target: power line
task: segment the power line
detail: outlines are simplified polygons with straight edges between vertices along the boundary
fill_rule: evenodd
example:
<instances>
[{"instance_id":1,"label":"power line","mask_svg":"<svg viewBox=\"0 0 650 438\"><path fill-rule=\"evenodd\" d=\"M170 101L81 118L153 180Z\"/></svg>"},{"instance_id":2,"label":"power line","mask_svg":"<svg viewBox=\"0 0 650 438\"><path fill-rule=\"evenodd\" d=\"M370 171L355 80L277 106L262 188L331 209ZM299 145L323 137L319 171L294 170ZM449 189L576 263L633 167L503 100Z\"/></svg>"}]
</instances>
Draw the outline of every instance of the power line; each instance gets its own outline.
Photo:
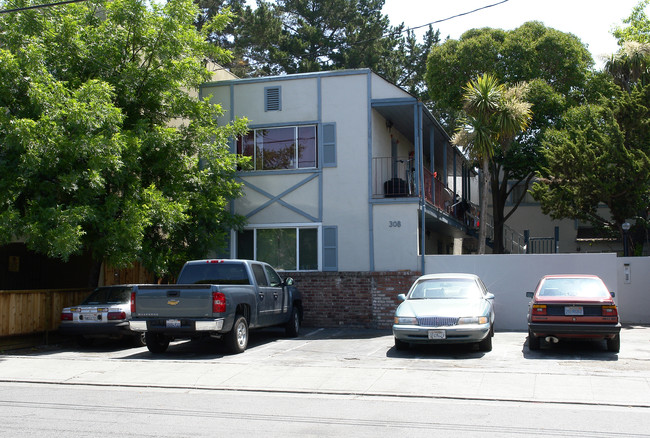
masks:
<instances>
[{"instance_id":1,"label":"power line","mask_svg":"<svg viewBox=\"0 0 650 438\"><path fill-rule=\"evenodd\" d=\"M497 6L504 3L508 2L510 0L503 0L496 3L488 5L469 11L461 13L439 20L433 21L429 23L414 27L408 28L401 32L402 33L418 29L435 24L451 20L459 17L467 15L486 9Z\"/></svg>"},{"instance_id":2,"label":"power line","mask_svg":"<svg viewBox=\"0 0 650 438\"><path fill-rule=\"evenodd\" d=\"M6 13L17 12L34 9L38 9L47 7L51 7L68 4L84 2L89 0L69 0L53 3L37 5L5 10L0 10L0 14Z\"/></svg>"}]
</instances>

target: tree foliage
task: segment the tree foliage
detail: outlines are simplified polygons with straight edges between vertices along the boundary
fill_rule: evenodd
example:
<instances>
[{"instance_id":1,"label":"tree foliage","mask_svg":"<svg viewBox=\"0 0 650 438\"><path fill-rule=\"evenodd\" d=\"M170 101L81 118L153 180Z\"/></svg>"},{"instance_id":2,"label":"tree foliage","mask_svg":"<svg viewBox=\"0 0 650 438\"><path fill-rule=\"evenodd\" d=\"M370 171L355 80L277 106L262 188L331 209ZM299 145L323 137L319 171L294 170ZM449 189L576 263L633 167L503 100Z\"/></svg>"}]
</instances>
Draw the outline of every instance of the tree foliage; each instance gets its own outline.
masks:
<instances>
[{"instance_id":1,"label":"tree foliage","mask_svg":"<svg viewBox=\"0 0 650 438\"><path fill-rule=\"evenodd\" d=\"M624 21L629 27L614 30L622 48L609 59L602 74L598 75L590 82L589 93L593 98L588 105L570 109L564 113L556 129L550 130L543 136L544 152L548 165L542 168L540 181L533 188L533 196L540 201L543 211L555 218L576 218L592 224L596 228L613 236L619 235L626 236L622 229L623 222L632 222L631 241L632 254L642 254L643 242L647 240L650 198L650 78L648 69L650 65L650 47L646 41L649 34L648 19L643 11L649 1L642 1L634 9L630 17ZM600 204L608 207L608 215L597 214Z\"/></svg>"},{"instance_id":2,"label":"tree foliage","mask_svg":"<svg viewBox=\"0 0 650 438\"><path fill-rule=\"evenodd\" d=\"M527 82L526 101L530 103L533 116L526 131L512 139L506 148L496 145L490 164L492 207L494 226L494 253L504 252L502 235L505 223L514 212L523 198L514 200L514 206L506 213L506 202L517 187L523 187L520 193L525 193L535 173L543 163L544 155L540 153L541 139L544 131L555 124L560 115L568 108L585 102L585 91L593 61L587 49L576 36L546 27L540 22L529 22L511 31L489 28L473 29L466 32L457 40L449 40L438 46L434 46L428 59L426 78L433 110L449 131L456 131L463 114L463 86L473 78L488 73L507 86L511 86L521 82Z\"/></svg>"},{"instance_id":3,"label":"tree foliage","mask_svg":"<svg viewBox=\"0 0 650 438\"><path fill-rule=\"evenodd\" d=\"M73 254L88 253L98 263L104 260L119 268L138 260L160 276L176 269L184 259L206 256L207 251L221 246L229 228L239 226L243 220L227 211L228 201L240 194L240 187L232 181L237 164L227 145L227 138L245 131L245 120L222 128L215 122L222 109L187 93L211 77L205 66L205 59L227 59L227 52L210 43L193 27L198 10L190 0L170 0L163 6L141 0L97 1L80 4L28 10L0 16L0 165L0 244L22 238L29 248L64 261ZM205 26L212 31L227 22L228 17L219 17ZM5 8L28 5L23 1L8 1Z\"/></svg>"},{"instance_id":4,"label":"tree foliage","mask_svg":"<svg viewBox=\"0 0 650 438\"><path fill-rule=\"evenodd\" d=\"M390 25L388 17L381 13L385 0L280 0L274 1L258 0L256 7L251 7L241 0L198 0L202 13L197 23L200 28L204 19L228 7L238 16L227 30L228 34L212 36L213 41L232 50L235 58L226 66L239 76L260 76L358 68L369 68L418 97L427 98L425 81L426 59L431 48L439 43L439 34L429 27L421 43L413 32L406 29L403 24L395 27Z\"/></svg>"}]
</instances>

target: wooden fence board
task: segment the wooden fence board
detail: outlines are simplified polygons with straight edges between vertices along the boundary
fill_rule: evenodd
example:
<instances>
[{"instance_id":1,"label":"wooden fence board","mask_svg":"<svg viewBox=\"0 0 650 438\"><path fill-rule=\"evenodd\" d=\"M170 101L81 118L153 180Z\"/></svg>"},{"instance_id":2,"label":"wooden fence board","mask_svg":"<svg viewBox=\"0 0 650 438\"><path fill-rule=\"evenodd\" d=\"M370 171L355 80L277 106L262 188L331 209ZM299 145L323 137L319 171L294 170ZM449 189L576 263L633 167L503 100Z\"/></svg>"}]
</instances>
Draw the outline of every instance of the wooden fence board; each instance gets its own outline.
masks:
<instances>
[{"instance_id":1,"label":"wooden fence board","mask_svg":"<svg viewBox=\"0 0 650 438\"><path fill-rule=\"evenodd\" d=\"M0 337L44 332L56 330L59 326L61 310L65 307L71 306L81 303L91 291L87 289L62 289L58 290L5 291L0 291Z\"/></svg>"}]
</instances>

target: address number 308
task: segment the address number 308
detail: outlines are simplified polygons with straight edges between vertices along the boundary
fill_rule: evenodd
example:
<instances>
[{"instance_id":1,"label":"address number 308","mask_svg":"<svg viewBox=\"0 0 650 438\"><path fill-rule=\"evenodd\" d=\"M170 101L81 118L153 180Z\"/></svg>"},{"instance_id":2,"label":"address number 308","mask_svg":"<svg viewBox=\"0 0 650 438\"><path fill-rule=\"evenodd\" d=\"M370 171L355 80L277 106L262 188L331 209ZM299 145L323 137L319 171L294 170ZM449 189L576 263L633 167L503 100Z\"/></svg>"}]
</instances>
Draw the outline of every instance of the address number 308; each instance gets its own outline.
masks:
<instances>
[{"instance_id":1,"label":"address number 308","mask_svg":"<svg viewBox=\"0 0 650 438\"><path fill-rule=\"evenodd\" d=\"M389 221L389 227L392 228L397 228L401 227L401 221Z\"/></svg>"}]
</instances>

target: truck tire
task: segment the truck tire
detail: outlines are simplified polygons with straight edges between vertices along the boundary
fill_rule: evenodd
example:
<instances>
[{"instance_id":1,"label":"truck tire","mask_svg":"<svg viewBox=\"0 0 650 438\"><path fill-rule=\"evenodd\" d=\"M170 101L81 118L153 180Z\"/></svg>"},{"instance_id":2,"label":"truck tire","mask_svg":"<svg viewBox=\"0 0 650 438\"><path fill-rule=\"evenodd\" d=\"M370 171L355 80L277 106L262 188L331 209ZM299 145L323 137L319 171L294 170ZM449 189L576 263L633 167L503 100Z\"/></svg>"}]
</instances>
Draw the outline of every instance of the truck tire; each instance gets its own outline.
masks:
<instances>
[{"instance_id":1,"label":"truck tire","mask_svg":"<svg viewBox=\"0 0 650 438\"><path fill-rule=\"evenodd\" d=\"M145 332L145 338L146 346L151 353L158 354L164 353L167 349L169 344L169 339L163 335L155 333Z\"/></svg>"},{"instance_id":2,"label":"truck tire","mask_svg":"<svg viewBox=\"0 0 650 438\"><path fill-rule=\"evenodd\" d=\"M247 348L249 333L248 324L245 317L241 315L236 315L232 330L228 332L225 338L226 344L229 350L234 354L238 354L244 352Z\"/></svg>"},{"instance_id":3,"label":"truck tire","mask_svg":"<svg viewBox=\"0 0 650 438\"><path fill-rule=\"evenodd\" d=\"M299 333L300 327L300 313L298 309L294 306L293 306L291 315L285 326L285 333L287 337L297 337Z\"/></svg>"}]
</instances>

